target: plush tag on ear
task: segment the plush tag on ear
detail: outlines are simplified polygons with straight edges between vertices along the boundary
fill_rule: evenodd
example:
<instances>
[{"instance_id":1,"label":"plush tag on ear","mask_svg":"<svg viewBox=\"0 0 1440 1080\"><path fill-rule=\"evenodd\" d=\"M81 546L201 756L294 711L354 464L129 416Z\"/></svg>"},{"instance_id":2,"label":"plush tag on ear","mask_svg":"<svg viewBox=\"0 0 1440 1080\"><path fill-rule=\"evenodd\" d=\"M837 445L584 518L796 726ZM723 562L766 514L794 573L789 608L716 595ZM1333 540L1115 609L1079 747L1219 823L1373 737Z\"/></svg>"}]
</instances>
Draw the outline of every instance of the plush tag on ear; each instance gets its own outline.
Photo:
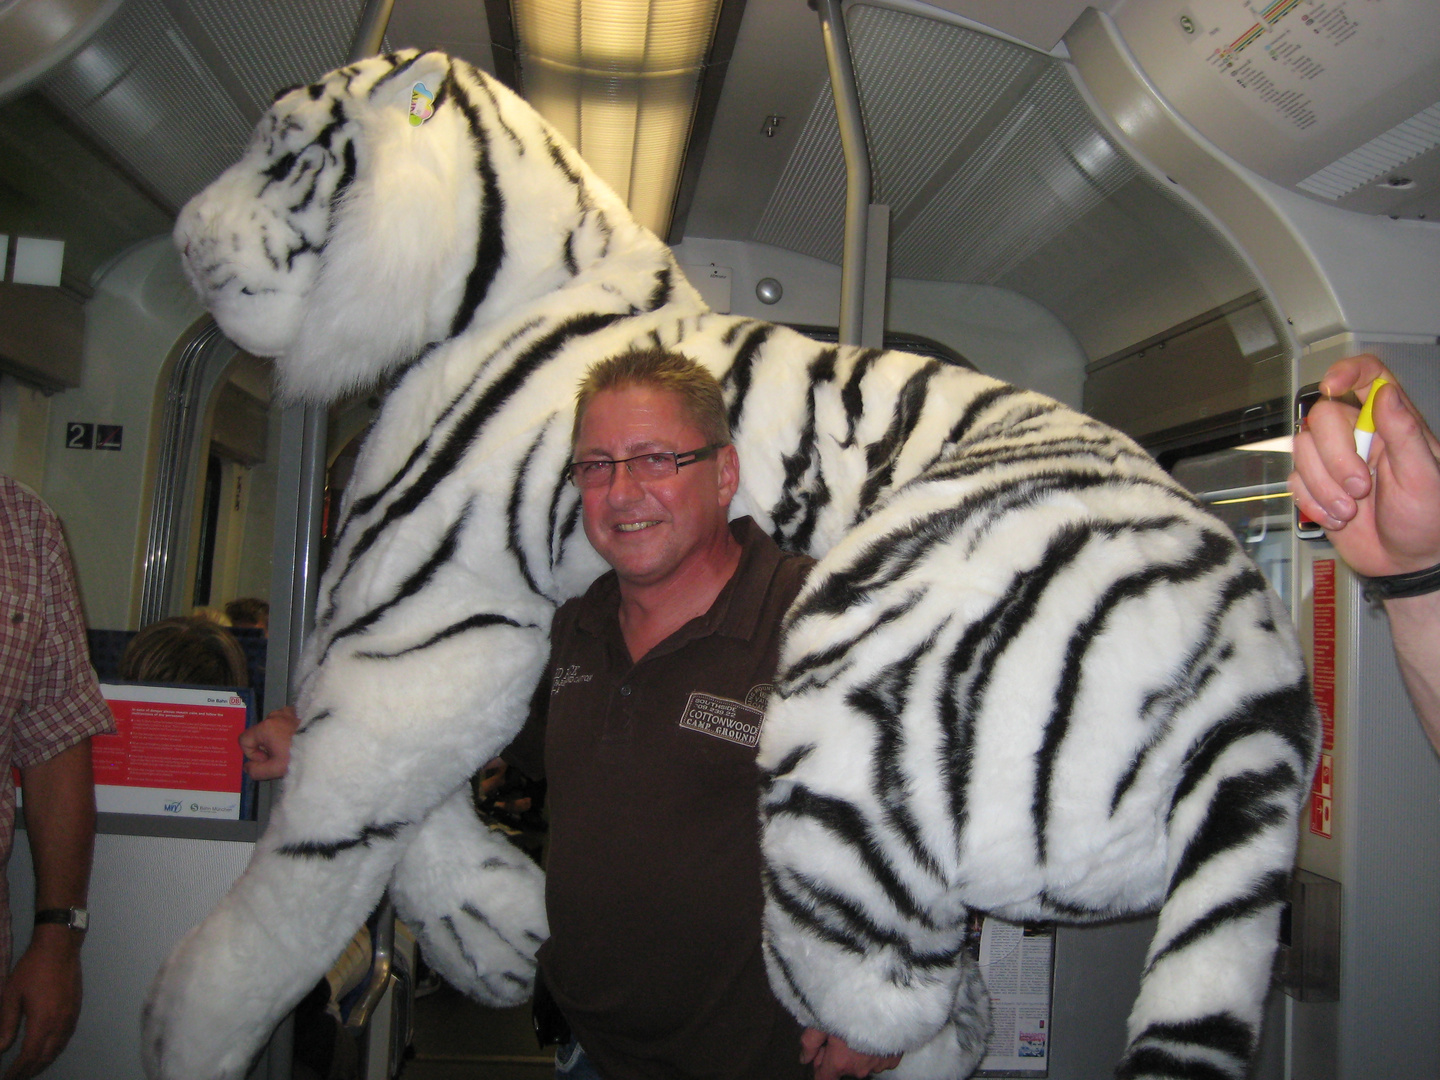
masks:
<instances>
[{"instance_id":1,"label":"plush tag on ear","mask_svg":"<svg viewBox=\"0 0 1440 1080\"><path fill-rule=\"evenodd\" d=\"M434 94L427 89L423 82L417 82L412 86L409 109L409 123L413 126L420 126L433 115Z\"/></svg>"}]
</instances>

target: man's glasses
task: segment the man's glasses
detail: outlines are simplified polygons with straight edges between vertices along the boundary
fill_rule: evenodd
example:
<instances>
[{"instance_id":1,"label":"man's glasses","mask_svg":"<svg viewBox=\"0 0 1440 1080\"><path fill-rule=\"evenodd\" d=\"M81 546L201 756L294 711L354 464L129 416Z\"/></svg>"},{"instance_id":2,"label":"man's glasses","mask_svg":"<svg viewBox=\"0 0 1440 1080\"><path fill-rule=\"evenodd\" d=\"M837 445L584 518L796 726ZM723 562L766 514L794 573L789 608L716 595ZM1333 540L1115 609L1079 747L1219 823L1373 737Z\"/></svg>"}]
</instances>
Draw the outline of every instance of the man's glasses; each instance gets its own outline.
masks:
<instances>
[{"instance_id":1,"label":"man's glasses","mask_svg":"<svg viewBox=\"0 0 1440 1080\"><path fill-rule=\"evenodd\" d=\"M681 467L712 457L726 443L715 443L687 452L653 452L615 461L607 459L576 461L567 466L568 477L578 488L585 489L605 487L612 482L617 465L624 464L633 478L642 482L664 480L674 476Z\"/></svg>"}]
</instances>

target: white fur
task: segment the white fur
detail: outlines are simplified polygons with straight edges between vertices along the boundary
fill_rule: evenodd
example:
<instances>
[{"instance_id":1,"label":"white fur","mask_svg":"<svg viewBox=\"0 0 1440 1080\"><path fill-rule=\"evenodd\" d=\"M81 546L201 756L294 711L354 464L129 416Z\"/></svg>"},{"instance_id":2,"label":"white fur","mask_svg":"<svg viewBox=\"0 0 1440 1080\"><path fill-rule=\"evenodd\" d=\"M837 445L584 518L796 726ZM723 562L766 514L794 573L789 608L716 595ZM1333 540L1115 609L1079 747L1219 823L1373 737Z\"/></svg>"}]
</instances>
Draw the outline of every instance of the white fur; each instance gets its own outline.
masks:
<instances>
[{"instance_id":1,"label":"white fur","mask_svg":"<svg viewBox=\"0 0 1440 1080\"><path fill-rule=\"evenodd\" d=\"M759 761L773 770L791 749L814 745L810 756L768 785L763 843L773 884L825 881L885 935L859 952L839 947L770 899L764 931L775 991L799 1016L872 1051L908 1051L899 1076L953 1080L974 1069L988 1032L988 1003L976 967L957 952L968 908L987 907L1016 918L1043 913L1046 888L1118 912L1153 907L1224 771L1296 755L1263 739L1238 742L1185 800L1168 835L1159 821L1187 754L1244 694L1301 678L1298 650L1264 599L1237 606L1223 632L1246 649L1183 707L1114 816L1106 793L1150 724L1144 694L1178 663L1215 582L1173 586L1119 611L1089 658L1058 768L1064 779L1043 864L1028 833L1029 769L1064 669L1067 637L1109 582L1172 557L1215 526L1129 441L1032 393L998 398L955 445L950 432L979 395L1006 390L993 380L906 354L829 350L790 331L708 313L668 252L525 103L470 67L431 53L356 63L276 102L245 158L185 208L175 233L193 283L233 340L277 359L288 396L321 402L398 373L348 487L298 705L304 724L283 798L245 876L160 971L146 1012L146 1070L157 1079L236 1078L273 1024L328 965L387 884L447 979L498 1004L524 998L545 927L539 873L478 826L466 803L465 779L514 737L544 661L550 613L603 569L575 523L576 495L559 480L568 457L572 394L586 366L601 357L652 343L686 352L720 376L740 418L735 435L744 468L733 511L823 558L797 607L877 550L887 565L904 552L905 535L980 497L980 509L893 582L854 594L842 610L799 618L787 629L783 667L837 643L862 643L789 680L766 725ZM1059 533L1086 521L1118 527L1062 572L1000 662L974 723L974 792L963 831L947 800L938 701L969 686L970 670L948 675L940 660ZM1213 1004L1257 1017L1274 920L1263 916L1158 962L1131 1019L1137 1038L1154 1018L1186 1019ZM906 703L895 702L905 800L934 867L911 858L874 783L879 729L849 698L850 690L919 653ZM1156 950L1250 866L1283 866L1294 838L1278 829L1232 858L1205 865L1164 910ZM776 808L797 791L851 806L883 842L880 858L914 903L898 904L870 862L810 818L789 818ZM941 478L944 467L1030 447L1101 478L1099 487L1005 503L1045 467L1023 460ZM445 93L425 125L405 119L413 82ZM1172 531L1140 539L1125 529L1152 514L1176 515ZM889 457L881 452L902 405L920 411ZM478 250L504 251L492 274L479 273ZM852 931L837 909L821 915L838 934ZM470 318L463 298L483 278ZM356 176L337 197L348 159Z\"/></svg>"}]
</instances>

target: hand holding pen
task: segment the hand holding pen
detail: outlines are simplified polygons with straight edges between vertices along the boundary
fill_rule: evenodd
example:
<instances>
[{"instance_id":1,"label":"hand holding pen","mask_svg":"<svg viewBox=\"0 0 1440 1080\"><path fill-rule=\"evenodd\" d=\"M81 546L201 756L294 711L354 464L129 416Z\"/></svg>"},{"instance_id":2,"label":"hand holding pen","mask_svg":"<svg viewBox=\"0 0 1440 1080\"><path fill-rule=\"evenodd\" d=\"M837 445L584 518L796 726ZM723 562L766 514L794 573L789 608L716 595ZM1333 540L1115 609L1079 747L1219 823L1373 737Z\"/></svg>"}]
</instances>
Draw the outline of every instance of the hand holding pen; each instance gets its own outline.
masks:
<instances>
[{"instance_id":1,"label":"hand holding pen","mask_svg":"<svg viewBox=\"0 0 1440 1080\"><path fill-rule=\"evenodd\" d=\"M1323 525L1337 551L1356 572L1371 578L1420 572L1440 564L1440 443L1382 363L1369 354L1344 359L1331 367L1320 384L1325 398L1311 409L1306 429L1295 437L1294 468L1288 483L1302 512ZM1339 399L1355 392L1373 415L1374 436L1367 440L1357 428L1360 409ZM1357 452L1363 445L1369 460Z\"/></svg>"}]
</instances>

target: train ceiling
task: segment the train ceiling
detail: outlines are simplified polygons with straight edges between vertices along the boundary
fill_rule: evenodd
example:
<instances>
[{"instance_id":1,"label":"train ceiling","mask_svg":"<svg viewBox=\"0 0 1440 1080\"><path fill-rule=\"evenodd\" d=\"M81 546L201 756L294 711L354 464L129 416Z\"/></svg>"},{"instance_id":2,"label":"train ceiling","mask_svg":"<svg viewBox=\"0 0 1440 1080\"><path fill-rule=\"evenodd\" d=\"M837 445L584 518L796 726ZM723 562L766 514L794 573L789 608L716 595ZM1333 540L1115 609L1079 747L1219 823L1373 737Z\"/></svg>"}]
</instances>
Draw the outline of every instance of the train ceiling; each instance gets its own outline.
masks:
<instances>
[{"instance_id":1,"label":"train ceiling","mask_svg":"<svg viewBox=\"0 0 1440 1080\"><path fill-rule=\"evenodd\" d=\"M1094 302L1084 282L1048 281L1044 265L1062 246L1099 239L1098 265L1129 266L1132 248L1154 243L1133 227L1163 201L1090 116L1063 63L1062 34L1086 6L1079 0L942 0L936 8L981 21L1016 40L1011 43L921 17L924 4L856 2L848 10L876 172L877 198L892 204L895 275L993 283L1020 288L1064 312ZM98 268L130 243L164 230L180 205L236 158L276 88L301 82L345 61L363 4L358 0L12 0L0 4L0 41L26 10L71 4L101 25L81 48L52 56L48 71L1 51L0 164L0 230L67 238L67 285L83 296ZM804 0L749 0L704 152L704 168L686 219L687 235L767 242L838 262L844 173L816 17ZM1424 218L1440 211L1440 64L1432 61L1378 106L1362 109L1329 160L1297 178L1238 143L1225 149L1279 184L1357 212ZM495 71L483 0L395 0L386 45L441 48ZM1202 10L1203 4L1109 0L1101 5L1153 52L1158 9ZM1170 244L1201 264L1210 258L1204 223L1181 223Z\"/></svg>"}]
</instances>

